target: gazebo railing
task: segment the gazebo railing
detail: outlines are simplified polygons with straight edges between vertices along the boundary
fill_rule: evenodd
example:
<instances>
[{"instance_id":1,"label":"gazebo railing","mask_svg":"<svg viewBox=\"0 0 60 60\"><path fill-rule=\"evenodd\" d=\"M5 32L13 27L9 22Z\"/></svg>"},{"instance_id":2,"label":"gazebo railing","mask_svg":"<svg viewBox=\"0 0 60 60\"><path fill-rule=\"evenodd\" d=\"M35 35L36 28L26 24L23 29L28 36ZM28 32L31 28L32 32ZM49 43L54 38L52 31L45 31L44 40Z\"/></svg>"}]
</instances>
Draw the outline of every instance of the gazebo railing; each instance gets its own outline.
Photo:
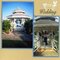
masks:
<instances>
[{"instance_id":1,"label":"gazebo railing","mask_svg":"<svg viewBox=\"0 0 60 60\"><path fill-rule=\"evenodd\" d=\"M59 42L53 39L53 43L52 41L53 47L52 48L56 50L57 48L57 42Z\"/></svg>"},{"instance_id":2,"label":"gazebo railing","mask_svg":"<svg viewBox=\"0 0 60 60\"><path fill-rule=\"evenodd\" d=\"M50 48L54 49L56 51L58 52L58 43L60 43L58 42L58 39L55 38L56 37L58 38L58 35L56 34L55 37L54 36L52 40L50 39L49 40L51 40L51 45L50 45L51 47ZM36 51L39 48L39 46L38 46L40 43L39 43L40 42L39 39L37 35L34 35L34 51ZM40 47L42 47L40 46Z\"/></svg>"},{"instance_id":3,"label":"gazebo railing","mask_svg":"<svg viewBox=\"0 0 60 60\"><path fill-rule=\"evenodd\" d=\"M35 51L39 48L37 44L38 42L39 44L38 36L36 34L34 37L34 42L33 47L34 45L34 51Z\"/></svg>"},{"instance_id":4,"label":"gazebo railing","mask_svg":"<svg viewBox=\"0 0 60 60\"><path fill-rule=\"evenodd\" d=\"M58 39L54 38L52 42L52 46L53 44L52 48L56 51L58 51L58 46L59 42ZM54 36L58 38L58 35L57 34Z\"/></svg>"}]
</instances>

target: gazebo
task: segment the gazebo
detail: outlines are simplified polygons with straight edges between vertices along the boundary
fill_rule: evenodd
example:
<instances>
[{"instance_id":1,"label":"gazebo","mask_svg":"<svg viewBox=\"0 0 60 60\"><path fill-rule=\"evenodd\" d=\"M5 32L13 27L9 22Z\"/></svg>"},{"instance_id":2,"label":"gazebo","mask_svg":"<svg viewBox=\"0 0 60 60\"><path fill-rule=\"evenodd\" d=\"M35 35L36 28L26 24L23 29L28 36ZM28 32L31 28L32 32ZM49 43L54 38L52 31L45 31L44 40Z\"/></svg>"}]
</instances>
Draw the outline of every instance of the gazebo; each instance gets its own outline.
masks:
<instances>
[{"instance_id":1,"label":"gazebo","mask_svg":"<svg viewBox=\"0 0 60 60\"><path fill-rule=\"evenodd\" d=\"M13 11L12 15L10 15L7 17L11 22L11 31L12 29L17 30L23 30L25 28L23 27L25 22L26 21L31 18L27 15L26 15L25 11L18 9L17 9Z\"/></svg>"},{"instance_id":2,"label":"gazebo","mask_svg":"<svg viewBox=\"0 0 60 60\"><path fill-rule=\"evenodd\" d=\"M37 35L33 38L36 39L34 41L34 45L36 45L35 48L37 48L37 49L42 47L41 43L42 44L41 40L42 42L42 40L39 36L39 32L44 31L48 31L49 33L54 32L58 32L59 22L57 22L55 21L55 17L38 17L35 22L34 25L34 32L36 32ZM52 42L51 47L53 50L55 48L53 40L55 39L52 39L51 44ZM43 46L44 48L46 47L44 46ZM50 38L49 40L51 40ZM34 34L34 35L35 35L36 34Z\"/></svg>"},{"instance_id":3,"label":"gazebo","mask_svg":"<svg viewBox=\"0 0 60 60\"><path fill-rule=\"evenodd\" d=\"M34 27L35 31L39 31L44 29L45 30L49 30L50 31L54 30L54 31L58 30L58 24L59 26L58 22L50 20L39 20L34 23Z\"/></svg>"}]
</instances>

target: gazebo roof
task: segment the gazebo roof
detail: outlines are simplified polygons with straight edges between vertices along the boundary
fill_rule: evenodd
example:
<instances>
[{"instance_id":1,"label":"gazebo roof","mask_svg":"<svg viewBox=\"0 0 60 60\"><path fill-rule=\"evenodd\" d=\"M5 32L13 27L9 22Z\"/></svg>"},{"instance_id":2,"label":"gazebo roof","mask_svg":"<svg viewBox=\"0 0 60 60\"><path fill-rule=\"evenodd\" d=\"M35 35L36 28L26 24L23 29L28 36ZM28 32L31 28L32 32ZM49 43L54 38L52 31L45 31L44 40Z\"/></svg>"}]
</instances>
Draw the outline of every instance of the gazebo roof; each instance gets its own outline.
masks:
<instances>
[{"instance_id":1,"label":"gazebo roof","mask_svg":"<svg viewBox=\"0 0 60 60\"><path fill-rule=\"evenodd\" d=\"M8 16L9 20L11 18L31 18L29 16L20 14L12 14L14 15L10 15Z\"/></svg>"},{"instance_id":2,"label":"gazebo roof","mask_svg":"<svg viewBox=\"0 0 60 60\"><path fill-rule=\"evenodd\" d=\"M50 20L39 20L34 23L34 27L40 27L51 26L58 26L59 25L58 22Z\"/></svg>"},{"instance_id":3,"label":"gazebo roof","mask_svg":"<svg viewBox=\"0 0 60 60\"><path fill-rule=\"evenodd\" d=\"M7 18L9 19L12 18L31 18L25 14L25 11L17 9L18 10L14 10L13 14L8 16Z\"/></svg>"},{"instance_id":4,"label":"gazebo roof","mask_svg":"<svg viewBox=\"0 0 60 60\"><path fill-rule=\"evenodd\" d=\"M36 20L53 20L54 22L55 18L56 17L50 16L39 16L34 19Z\"/></svg>"},{"instance_id":5,"label":"gazebo roof","mask_svg":"<svg viewBox=\"0 0 60 60\"><path fill-rule=\"evenodd\" d=\"M18 9L16 9L16 11L15 9L13 13L25 13L25 11Z\"/></svg>"}]
</instances>

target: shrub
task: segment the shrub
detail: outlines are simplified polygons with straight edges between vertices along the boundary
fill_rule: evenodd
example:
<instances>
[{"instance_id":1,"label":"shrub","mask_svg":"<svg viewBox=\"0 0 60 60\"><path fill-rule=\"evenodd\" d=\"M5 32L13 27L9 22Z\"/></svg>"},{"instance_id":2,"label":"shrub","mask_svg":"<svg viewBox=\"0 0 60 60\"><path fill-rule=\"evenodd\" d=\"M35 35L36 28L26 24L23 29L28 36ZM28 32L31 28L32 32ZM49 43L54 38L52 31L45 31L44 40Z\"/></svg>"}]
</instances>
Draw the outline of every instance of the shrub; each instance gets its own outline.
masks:
<instances>
[{"instance_id":1,"label":"shrub","mask_svg":"<svg viewBox=\"0 0 60 60\"><path fill-rule=\"evenodd\" d=\"M33 25L32 22L33 24L32 20L27 20L24 25L26 32L26 33L31 34L32 32Z\"/></svg>"},{"instance_id":2,"label":"shrub","mask_svg":"<svg viewBox=\"0 0 60 60\"><path fill-rule=\"evenodd\" d=\"M10 22L9 20L4 20L3 23L2 27L4 32L9 33L10 27L11 27Z\"/></svg>"}]
</instances>

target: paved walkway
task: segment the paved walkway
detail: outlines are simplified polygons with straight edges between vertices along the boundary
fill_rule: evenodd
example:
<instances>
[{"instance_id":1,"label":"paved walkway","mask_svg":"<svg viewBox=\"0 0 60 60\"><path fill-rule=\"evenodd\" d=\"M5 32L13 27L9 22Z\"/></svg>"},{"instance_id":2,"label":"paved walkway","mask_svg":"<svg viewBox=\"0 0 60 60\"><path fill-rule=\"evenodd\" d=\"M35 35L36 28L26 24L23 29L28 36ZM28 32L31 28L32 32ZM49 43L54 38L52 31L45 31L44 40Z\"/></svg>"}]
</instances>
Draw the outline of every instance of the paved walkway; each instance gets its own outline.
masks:
<instances>
[{"instance_id":1,"label":"paved walkway","mask_svg":"<svg viewBox=\"0 0 60 60\"><path fill-rule=\"evenodd\" d=\"M48 48L44 49L44 48L41 49L42 48L38 49L36 54L34 55L43 56L58 56L58 53L54 50L52 48ZM37 55L37 53L38 53L38 54ZM40 53L40 54L39 55L39 53Z\"/></svg>"},{"instance_id":2,"label":"paved walkway","mask_svg":"<svg viewBox=\"0 0 60 60\"><path fill-rule=\"evenodd\" d=\"M8 34L7 34L3 32L2 35L2 47L5 48L32 48L32 35L27 34L24 32L11 32Z\"/></svg>"},{"instance_id":3,"label":"paved walkway","mask_svg":"<svg viewBox=\"0 0 60 60\"><path fill-rule=\"evenodd\" d=\"M24 40L29 41L27 40L31 41L32 39L32 35L27 34L24 32L12 32L14 33L10 32L11 33L7 34L3 32L2 37L3 40L7 39L8 40Z\"/></svg>"},{"instance_id":4,"label":"paved walkway","mask_svg":"<svg viewBox=\"0 0 60 60\"><path fill-rule=\"evenodd\" d=\"M3 40L21 40L21 39L17 34L17 36L10 32L11 33L7 34L3 32L2 37Z\"/></svg>"}]
</instances>

